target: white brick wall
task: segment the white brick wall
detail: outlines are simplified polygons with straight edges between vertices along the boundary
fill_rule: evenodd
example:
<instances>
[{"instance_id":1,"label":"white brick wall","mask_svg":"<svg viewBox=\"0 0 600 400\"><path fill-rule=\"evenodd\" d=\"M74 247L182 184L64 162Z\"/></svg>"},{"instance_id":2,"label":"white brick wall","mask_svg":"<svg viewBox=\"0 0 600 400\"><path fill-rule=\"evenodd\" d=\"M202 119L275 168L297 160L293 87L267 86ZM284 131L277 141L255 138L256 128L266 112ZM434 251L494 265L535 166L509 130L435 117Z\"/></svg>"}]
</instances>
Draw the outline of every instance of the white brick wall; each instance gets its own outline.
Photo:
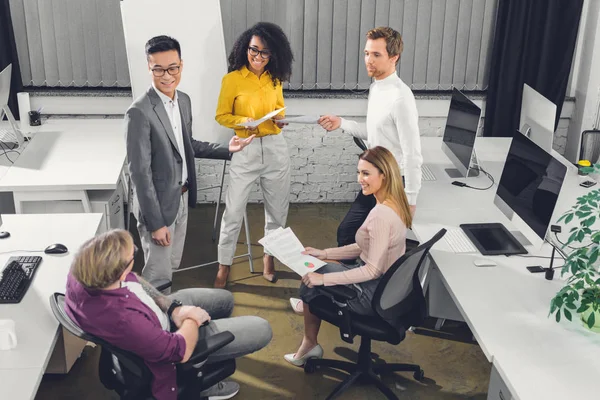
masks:
<instances>
[{"instance_id":1,"label":"white brick wall","mask_svg":"<svg viewBox=\"0 0 600 400\"><path fill-rule=\"evenodd\" d=\"M327 133L318 125L291 124L284 129L283 134L287 142L292 165L291 180L291 203L350 202L354 200L359 187L356 181L356 164L360 150L355 144L351 136L339 130ZM198 181L198 188L219 185L223 162L210 160L196 160ZM421 136L442 136L446 120L446 117L421 117L419 121ZM565 149L569 118L561 118L555 138L554 148L562 154ZM198 192L198 203L214 203L218 196L218 188ZM263 197L258 185L254 183L249 202L261 202ZM228 183L228 176L226 173L222 201L224 201ZM348 117L364 123L365 117Z\"/></svg>"}]
</instances>

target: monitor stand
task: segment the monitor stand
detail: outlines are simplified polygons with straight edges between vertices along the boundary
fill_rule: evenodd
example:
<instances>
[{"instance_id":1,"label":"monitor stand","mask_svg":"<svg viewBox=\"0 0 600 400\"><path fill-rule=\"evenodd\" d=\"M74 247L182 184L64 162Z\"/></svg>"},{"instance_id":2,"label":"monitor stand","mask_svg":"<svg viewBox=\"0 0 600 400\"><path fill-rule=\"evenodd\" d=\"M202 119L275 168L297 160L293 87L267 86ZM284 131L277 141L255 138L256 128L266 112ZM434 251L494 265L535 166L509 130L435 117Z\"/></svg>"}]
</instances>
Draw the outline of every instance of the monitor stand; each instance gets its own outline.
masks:
<instances>
[{"instance_id":1,"label":"monitor stand","mask_svg":"<svg viewBox=\"0 0 600 400\"><path fill-rule=\"evenodd\" d=\"M466 177L474 177L479 176L480 171L478 170L479 164L475 149L473 150L469 169L467 172ZM464 174L461 173L458 169L454 168L446 168L445 170L448 176L453 179L458 178L465 178Z\"/></svg>"}]
</instances>

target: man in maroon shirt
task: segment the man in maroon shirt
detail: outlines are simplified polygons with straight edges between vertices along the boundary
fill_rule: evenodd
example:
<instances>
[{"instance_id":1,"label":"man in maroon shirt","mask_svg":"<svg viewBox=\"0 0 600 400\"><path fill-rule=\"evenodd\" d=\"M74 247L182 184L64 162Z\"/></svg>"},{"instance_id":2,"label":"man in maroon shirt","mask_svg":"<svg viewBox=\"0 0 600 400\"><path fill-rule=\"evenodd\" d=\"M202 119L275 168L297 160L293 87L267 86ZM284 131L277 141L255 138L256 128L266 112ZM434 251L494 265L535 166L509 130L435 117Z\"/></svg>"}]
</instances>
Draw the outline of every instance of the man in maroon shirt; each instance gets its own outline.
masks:
<instances>
[{"instance_id":1,"label":"man in maroon shirt","mask_svg":"<svg viewBox=\"0 0 600 400\"><path fill-rule=\"evenodd\" d=\"M132 272L136 250L131 235L123 230L111 230L84 243L76 255L68 277L66 293L66 312L81 329L118 347L140 356L153 374L152 393L157 400L173 400L177 398L176 363L186 362L190 357L199 339L227 330L234 334L235 340L210 356L207 363L218 362L252 353L266 346L271 340L272 332L268 322L258 317L248 316L229 318L233 308L233 297L230 292L219 289L185 289L168 296L164 296L143 279ZM239 384L229 381L223 381L198 395L212 399L228 399L236 395L239 390ZM204 328L198 329L205 321L211 321Z\"/></svg>"}]
</instances>

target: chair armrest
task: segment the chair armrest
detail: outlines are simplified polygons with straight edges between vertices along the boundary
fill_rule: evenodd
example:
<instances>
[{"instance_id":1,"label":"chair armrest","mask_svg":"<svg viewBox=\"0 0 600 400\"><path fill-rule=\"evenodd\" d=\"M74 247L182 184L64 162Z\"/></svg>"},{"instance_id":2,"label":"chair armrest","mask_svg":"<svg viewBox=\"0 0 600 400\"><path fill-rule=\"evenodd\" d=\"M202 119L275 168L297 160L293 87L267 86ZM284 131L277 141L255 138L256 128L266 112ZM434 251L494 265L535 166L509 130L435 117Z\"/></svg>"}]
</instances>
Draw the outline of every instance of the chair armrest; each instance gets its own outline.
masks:
<instances>
[{"instance_id":1,"label":"chair armrest","mask_svg":"<svg viewBox=\"0 0 600 400\"><path fill-rule=\"evenodd\" d=\"M318 286L317 289L326 296L330 298L332 302L336 305L338 309L337 313L341 318L339 325L341 339L348 343L353 343L353 337L355 336L352 330L352 318L347 306L347 302L357 297L357 292L347 286L341 285L334 286Z\"/></svg>"},{"instance_id":2,"label":"chair armrest","mask_svg":"<svg viewBox=\"0 0 600 400\"><path fill-rule=\"evenodd\" d=\"M154 286L157 290L162 292L164 290L171 287L173 282L167 279L160 279L162 280L158 280L151 282L152 286Z\"/></svg>"},{"instance_id":3,"label":"chair armrest","mask_svg":"<svg viewBox=\"0 0 600 400\"><path fill-rule=\"evenodd\" d=\"M341 302L346 302L353 299L357 297L356 291L346 286L342 285L337 285L335 286L321 286L315 287L320 291L324 292L324 293L333 297L336 301Z\"/></svg>"},{"instance_id":4,"label":"chair armrest","mask_svg":"<svg viewBox=\"0 0 600 400\"><path fill-rule=\"evenodd\" d=\"M207 337L203 340L199 340L190 359L186 363L182 365L184 371L191 369L195 367L197 368L202 366L206 361L209 355L217 351L233 341L235 337L231 332L227 331L223 332L220 332L214 335Z\"/></svg>"}]
</instances>

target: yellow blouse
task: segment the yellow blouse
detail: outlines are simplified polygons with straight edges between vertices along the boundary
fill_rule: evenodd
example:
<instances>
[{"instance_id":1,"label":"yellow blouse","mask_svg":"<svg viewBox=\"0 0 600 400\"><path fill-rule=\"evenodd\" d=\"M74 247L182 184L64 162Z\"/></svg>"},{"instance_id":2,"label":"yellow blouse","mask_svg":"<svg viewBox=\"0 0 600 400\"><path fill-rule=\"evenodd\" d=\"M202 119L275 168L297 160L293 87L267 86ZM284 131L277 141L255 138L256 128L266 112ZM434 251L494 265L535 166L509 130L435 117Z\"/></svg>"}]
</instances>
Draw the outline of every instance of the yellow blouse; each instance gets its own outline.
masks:
<instances>
[{"instance_id":1,"label":"yellow blouse","mask_svg":"<svg viewBox=\"0 0 600 400\"><path fill-rule=\"evenodd\" d=\"M284 102L281 83L274 86L269 72L263 73L259 78L244 66L240 69L233 71L223 77L215 118L218 123L226 127L234 129L237 136L244 138L251 134L256 133L258 137L281 133L281 129L272 121L268 120L259 125L256 132L252 132L236 125L245 122L248 117L256 120L277 109L284 107ZM285 115L283 111L277 115Z\"/></svg>"}]
</instances>

